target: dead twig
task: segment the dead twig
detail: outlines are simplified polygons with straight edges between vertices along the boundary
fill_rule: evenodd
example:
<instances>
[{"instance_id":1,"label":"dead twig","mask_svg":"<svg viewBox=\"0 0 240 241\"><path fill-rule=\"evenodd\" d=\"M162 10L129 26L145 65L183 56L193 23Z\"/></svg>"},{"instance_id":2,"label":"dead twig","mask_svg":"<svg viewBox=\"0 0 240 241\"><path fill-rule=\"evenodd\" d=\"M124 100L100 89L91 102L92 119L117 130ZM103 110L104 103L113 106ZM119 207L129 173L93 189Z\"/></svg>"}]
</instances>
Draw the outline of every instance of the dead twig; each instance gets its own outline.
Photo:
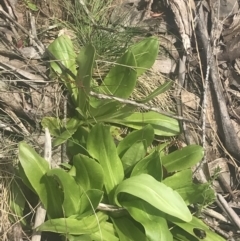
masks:
<instances>
[{"instance_id":1,"label":"dead twig","mask_svg":"<svg viewBox=\"0 0 240 241\"><path fill-rule=\"evenodd\" d=\"M221 214L217 212L212 209L206 208L205 210L204 208L202 212L207 215L223 222L228 223L230 222Z\"/></svg>"},{"instance_id":2,"label":"dead twig","mask_svg":"<svg viewBox=\"0 0 240 241\"><path fill-rule=\"evenodd\" d=\"M228 204L225 199L224 199L222 195L218 194L216 195L217 199L217 202L219 207L226 213L228 217L237 228L240 229L240 220L238 216L234 211Z\"/></svg>"}]
</instances>

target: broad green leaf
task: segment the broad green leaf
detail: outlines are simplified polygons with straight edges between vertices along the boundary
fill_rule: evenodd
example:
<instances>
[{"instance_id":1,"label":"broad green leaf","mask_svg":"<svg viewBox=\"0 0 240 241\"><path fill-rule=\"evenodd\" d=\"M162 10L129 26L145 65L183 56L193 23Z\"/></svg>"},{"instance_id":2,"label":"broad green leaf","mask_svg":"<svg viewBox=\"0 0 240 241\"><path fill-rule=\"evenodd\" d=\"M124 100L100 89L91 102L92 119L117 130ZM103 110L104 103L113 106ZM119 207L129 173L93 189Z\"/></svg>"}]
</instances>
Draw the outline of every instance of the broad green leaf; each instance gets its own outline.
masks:
<instances>
[{"instance_id":1,"label":"broad green leaf","mask_svg":"<svg viewBox=\"0 0 240 241\"><path fill-rule=\"evenodd\" d=\"M162 216L162 212L158 210L151 205L144 201L139 199L135 199L126 202L122 202L122 204L128 211L133 218L144 226L146 235L149 241L154 241L165 240L169 241L173 240L171 233L168 228L167 221Z\"/></svg>"},{"instance_id":2,"label":"broad green leaf","mask_svg":"<svg viewBox=\"0 0 240 241\"><path fill-rule=\"evenodd\" d=\"M97 215L93 215L86 217L85 217L80 220L75 219L71 218L65 218L51 219L47 221L41 225L35 230L40 231L45 231L57 233L68 234L76 235L87 234L91 234L99 230L100 226L99 224L102 222L106 221L109 217L107 215L101 212L99 212L95 214Z\"/></svg>"},{"instance_id":3,"label":"broad green leaf","mask_svg":"<svg viewBox=\"0 0 240 241\"><path fill-rule=\"evenodd\" d=\"M163 165L167 170L169 172L180 171L186 169L187 169L193 166L197 163L203 158L204 152L202 147L197 145L190 145L185 147L180 150L177 150L167 155L162 157L162 161Z\"/></svg>"},{"instance_id":4,"label":"broad green leaf","mask_svg":"<svg viewBox=\"0 0 240 241\"><path fill-rule=\"evenodd\" d=\"M63 132L62 130L61 133L53 142L53 147L60 145L70 138L75 133L78 128L80 124L80 122L79 120L75 118L71 118L71 119L67 121L66 125L67 126L63 128Z\"/></svg>"},{"instance_id":5,"label":"broad green leaf","mask_svg":"<svg viewBox=\"0 0 240 241\"><path fill-rule=\"evenodd\" d=\"M147 148L145 142L146 141L140 141L135 143L127 150L126 151L121 158L125 174L126 175L130 173L134 165L145 156L147 152Z\"/></svg>"},{"instance_id":6,"label":"broad green leaf","mask_svg":"<svg viewBox=\"0 0 240 241\"><path fill-rule=\"evenodd\" d=\"M131 94L132 92L135 87L137 78L137 73L135 69L136 65L135 57L131 51L128 51L122 55L117 61L115 66L111 68L109 72L105 78L102 84L98 89L99 93L101 93L116 96L114 97L128 98Z\"/></svg>"},{"instance_id":7,"label":"broad green leaf","mask_svg":"<svg viewBox=\"0 0 240 241\"><path fill-rule=\"evenodd\" d=\"M141 141L145 141L147 147L151 145L154 139L154 130L151 125L147 125L142 128L142 129L134 131L133 131L130 133L118 144L117 149L118 153L120 157L134 144L137 142Z\"/></svg>"},{"instance_id":8,"label":"broad green leaf","mask_svg":"<svg viewBox=\"0 0 240 241\"><path fill-rule=\"evenodd\" d=\"M103 195L103 191L95 189L91 189L83 193L80 199L80 208L78 218L79 220L79 217L86 216L93 214L98 206L101 200ZM82 214L84 215L81 215Z\"/></svg>"},{"instance_id":9,"label":"broad green leaf","mask_svg":"<svg viewBox=\"0 0 240 241\"><path fill-rule=\"evenodd\" d=\"M29 145L24 142L19 142L19 158L21 165L28 180L36 193L37 193L49 216L53 218L60 217L63 215L62 210L62 200L63 200L61 192L57 186L55 180L51 177L49 177L45 174L50 170L49 163L35 152Z\"/></svg>"},{"instance_id":10,"label":"broad green leaf","mask_svg":"<svg viewBox=\"0 0 240 241\"><path fill-rule=\"evenodd\" d=\"M72 71L73 74L76 74L76 66L75 62L76 56L74 49L74 47L70 38L66 35L61 35L56 39L49 45L48 50L54 55L57 60L61 61L62 64L67 68ZM63 70L54 62L56 61L52 61L51 63L50 61L51 66L54 70L60 74L61 74Z\"/></svg>"},{"instance_id":11,"label":"broad green leaf","mask_svg":"<svg viewBox=\"0 0 240 241\"><path fill-rule=\"evenodd\" d=\"M192 221L187 223L182 222L178 221L173 221L174 225L175 224L193 236L197 238L199 239L197 240L202 240L201 238L197 237L198 236L194 233L194 229L199 229L203 230L206 234L206 236L204 239L204 241L226 241L222 237L210 230L208 226L207 225L203 223L203 221L193 216Z\"/></svg>"},{"instance_id":12,"label":"broad green leaf","mask_svg":"<svg viewBox=\"0 0 240 241\"><path fill-rule=\"evenodd\" d=\"M64 198L62 206L63 208L64 214L67 218L68 217L77 213L79 209L80 197L82 195L82 191L75 181L74 178L62 169L58 168L54 169L52 169L46 173L48 174L46 175L52 176L55 178L60 185L62 190L64 194Z\"/></svg>"},{"instance_id":13,"label":"broad green leaf","mask_svg":"<svg viewBox=\"0 0 240 241\"><path fill-rule=\"evenodd\" d=\"M139 76L145 72L147 70L152 67L158 55L159 45L159 43L158 38L154 37L149 37L133 45L130 49L134 55L136 59L137 67L137 76Z\"/></svg>"},{"instance_id":14,"label":"broad green leaf","mask_svg":"<svg viewBox=\"0 0 240 241\"><path fill-rule=\"evenodd\" d=\"M67 144L67 153L70 158L71 158L77 154L79 154L79 153L87 155L88 153L86 148L86 144L89 131L88 129L83 127L84 126L79 126L77 130L73 135L72 138L68 139Z\"/></svg>"},{"instance_id":15,"label":"broad green leaf","mask_svg":"<svg viewBox=\"0 0 240 241\"><path fill-rule=\"evenodd\" d=\"M191 220L192 216L183 200L179 194L175 191L168 187L164 184L159 182L148 174L139 174L141 175L131 177L127 179L120 183L116 189L114 199L117 204L120 205L122 200L124 202L124 194L122 199L120 193L127 193L131 195L139 198L147 202L156 208L163 212L178 218L184 221L188 222ZM119 198L118 197L119 194Z\"/></svg>"},{"instance_id":16,"label":"broad green leaf","mask_svg":"<svg viewBox=\"0 0 240 241\"><path fill-rule=\"evenodd\" d=\"M55 58L54 60L50 62L51 68L57 73L62 76L62 79L67 87L69 92L72 94L75 94L74 91L76 88L74 81L71 76L70 76L62 70L56 62L57 61L59 61L68 69L75 75L76 75L76 56L72 42L69 37L65 35L62 35L56 39L49 45L48 49Z\"/></svg>"},{"instance_id":17,"label":"broad green leaf","mask_svg":"<svg viewBox=\"0 0 240 241\"><path fill-rule=\"evenodd\" d=\"M163 183L170 187L179 193L187 205L196 203L200 203L202 204L204 203L213 201L215 196L214 193L209 186L209 184L194 184L192 181L192 171L189 169L187 169L182 171L178 172L171 176L163 180Z\"/></svg>"},{"instance_id":18,"label":"broad green leaf","mask_svg":"<svg viewBox=\"0 0 240 241\"><path fill-rule=\"evenodd\" d=\"M73 165L75 166L76 170L76 181L82 188L82 189L86 191L90 189L97 189L102 190L103 186L104 178L104 173L103 169L99 163L98 163L94 160L93 159L81 154L79 154L73 157Z\"/></svg>"},{"instance_id":19,"label":"broad green leaf","mask_svg":"<svg viewBox=\"0 0 240 241\"><path fill-rule=\"evenodd\" d=\"M141 112L136 112L129 116L123 119L113 120L110 121L116 123L120 124L136 129L140 129L144 126L148 124L152 124L151 125L154 129L155 135L166 136L174 136L180 133L180 129L178 121L174 119L155 112L149 111L151 112L139 113Z\"/></svg>"},{"instance_id":20,"label":"broad green leaf","mask_svg":"<svg viewBox=\"0 0 240 241\"><path fill-rule=\"evenodd\" d=\"M104 171L105 176L104 177L104 184L106 189L107 195L123 180L124 174L122 164L120 159L117 153L116 147L112 137L110 133L110 126L105 126L100 123L94 126L89 134L87 142L87 148L90 155L94 158L98 160Z\"/></svg>"},{"instance_id":21,"label":"broad green leaf","mask_svg":"<svg viewBox=\"0 0 240 241\"><path fill-rule=\"evenodd\" d=\"M77 99L79 109L80 109L85 116L82 116L86 118L86 108L88 104L89 106L89 95L91 83L92 78L93 66L95 59L95 49L93 45L89 44L88 46L82 48L77 58L78 70L77 72L76 83L78 90L78 101Z\"/></svg>"},{"instance_id":22,"label":"broad green leaf","mask_svg":"<svg viewBox=\"0 0 240 241\"><path fill-rule=\"evenodd\" d=\"M107 222L102 222L101 224L100 222L100 227L99 231L90 235L92 239L90 240L99 241L119 241L119 238L118 238L115 230L112 223Z\"/></svg>"},{"instance_id":23,"label":"broad green leaf","mask_svg":"<svg viewBox=\"0 0 240 241\"><path fill-rule=\"evenodd\" d=\"M117 219L111 218L111 219L113 223L119 237L121 241L135 241L139 240L143 241L147 241L147 239L144 233L139 227L135 221L127 217L121 217L119 218L115 218Z\"/></svg>"},{"instance_id":24,"label":"broad green leaf","mask_svg":"<svg viewBox=\"0 0 240 241\"><path fill-rule=\"evenodd\" d=\"M60 131L61 129L61 125L59 119L60 118L50 117L44 117L41 122L42 127L44 128L48 128L51 135L54 136L58 136L62 133Z\"/></svg>"},{"instance_id":25,"label":"broad green leaf","mask_svg":"<svg viewBox=\"0 0 240 241\"><path fill-rule=\"evenodd\" d=\"M156 179L156 180L161 181L162 179L163 172L162 167L160 156L158 151L153 151L153 152L138 162L134 167L132 171L131 176L134 176L139 175L145 173L150 175Z\"/></svg>"},{"instance_id":26,"label":"broad green leaf","mask_svg":"<svg viewBox=\"0 0 240 241\"><path fill-rule=\"evenodd\" d=\"M160 86L146 97L144 99L138 100L138 102L143 103L145 103L151 100L161 94L165 92L170 89L173 83L173 81L168 81L166 82Z\"/></svg>"}]
</instances>

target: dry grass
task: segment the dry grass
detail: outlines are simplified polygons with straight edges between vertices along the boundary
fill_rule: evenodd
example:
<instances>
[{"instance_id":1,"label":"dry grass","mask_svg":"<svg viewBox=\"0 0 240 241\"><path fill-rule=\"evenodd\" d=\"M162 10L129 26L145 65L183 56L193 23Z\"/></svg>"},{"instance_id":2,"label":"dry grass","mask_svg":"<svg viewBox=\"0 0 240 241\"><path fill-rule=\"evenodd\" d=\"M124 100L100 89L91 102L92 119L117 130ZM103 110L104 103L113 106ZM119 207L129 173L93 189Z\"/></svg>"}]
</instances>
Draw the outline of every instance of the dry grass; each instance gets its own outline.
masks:
<instances>
[{"instance_id":1,"label":"dry grass","mask_svg":"<svg viewBox=\"0 0 240 241\"><path fill-rule=\"evenodd\" d=\"M138 78L138 80L136 88L133 93L132 98L137 100L141 100L141 98L145 98L147 96L160 86L165 82L168 80L165 76L160 73L155 72L151 70L148 71ZM164 111L168 111L172 112L176 110L174 101L172 97L172 93L173 89L171 89L167 91L156 97L148 103L148 104L152 106L161 108Z\"/></svg>"},{"instance_id":2,"label":"dry grass","mask_svg":"<svg viewBox=\"0 0 240 241\"><path fill-rule=\"evenodd\" d=\"M0 196L1 200L0 205L0 227L1 233L0 240L9 240L9 236L8 236L11 231L12 226L9 220L9 214L12 213L12 212L9 206L10 202L9 202L11 191L10 193L11 187L11 183L14 177L14 172L13 168L14 164L14 159L16 159L16 146L14 142L15 141L11 139L7 136L2 136L1 151L0 175L0 183L1 191Z\"/></svg>"}]
</instances>

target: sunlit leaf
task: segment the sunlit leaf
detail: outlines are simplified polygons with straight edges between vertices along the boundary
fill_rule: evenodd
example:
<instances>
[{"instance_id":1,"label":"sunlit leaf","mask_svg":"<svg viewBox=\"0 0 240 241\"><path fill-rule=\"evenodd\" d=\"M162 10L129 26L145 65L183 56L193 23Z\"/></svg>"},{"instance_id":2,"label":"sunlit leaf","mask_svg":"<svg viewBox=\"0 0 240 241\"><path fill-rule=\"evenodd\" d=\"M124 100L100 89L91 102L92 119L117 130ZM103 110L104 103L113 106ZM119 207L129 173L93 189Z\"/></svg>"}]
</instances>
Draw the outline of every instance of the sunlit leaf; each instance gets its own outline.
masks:
<instances>
[{"instance_id":1,"label":"sunlit leaf","mask_svg":"<svg viewBox=\"0 0 240 241\"><path fill-rule=\"evenodd\" d=\"M65 35L61 35L56 39L49 45L48 49L55 58L51 61L50 62L51 68L62 77L61 79L63 80L68 89L68 91L76 97L76 86L74 82L75 80L65 72L61 68L56 62L59 61L68 69L75 75L76 75L76 56L72 42L69 37ZM51 60L51 55L50 58Z\"/></svg>"},{"instance_id":2,"label":"sunlit leaf","mask_svg":"<svg viewBox=\"0 0 240 241\"><path fill-rule=\"evenodd\" d=\"M53 178L46 175L46 173L50 170L49 163L35 152L29 145L23 142L20 142L19 147L19 159L24 172L34 190L38 195L42 203L47 210L49 216L53 218L56 217L60 217L63 215L62 210L62 203L63 199L62 194Z\"/></svg>"},{"instance_id":3,"label":"sunlit leaf","mask_svg":"<svg viewBox=\"0 0 240 241\"><path fill-rule=\"evenodd\" d=\"M157 37L148 37L150 38L146 38L139 42L133 45L130 49L134 55L136 59L137 67L137 76L139 76L145 72L147 70L152 67L158 55L159 45L159 41Z\"/></svg>"},{"instance_id":4,"label":"sunlit leaf","mask_svg":"<svg viewBox=\"0 0 240 241\"><path fill-rule=\"evenodd\" d=\"M78 53L77 60L78 68L76 80L76 85L78 89L78 97L77 104L78 102L78 107L82 112L83 113L85 118L86 118L86 107L89 106L89 95L91 83L92 78L93 66L95 59L95 50L94 45L90 44L81 49L79 55Z\"/></svg>"},{"instance_id":5,"label":"sunlit leaf","mask_svg":"<svg viewBox=\"0 0 240 241\"><path fill-rule=\"evenodd\" d=\"M110 126L105 126L100 123L94 126L89 134L87 142L87 148L90 155L94 158L98 160L104 171L105 176L104 177L104 183L106 190L108 194L123 180L124 174L122 164L120 159L117 153L116 147L112 137L110 133Z\"/></svg>"},{"instance_id":6,"label":"sunlit leaf","mask_svg":"<svg viewBox=\"0 0 240 241\"><path fill-rule=\"evenodd\" d=\"M45 231L59 233L65 234L66 233L74 235L89 234L93 233L99 230L100 226L99 225L100 223L105 221L108 219L108 215L101 213L103 212L99 212L95 215L85 217L80 220L72 218L65 218L51 219L47 221L41 225L35 230L40 231Z\"/></svg>"},{"instance_id":7,"label":"sunlit leaf","mask_svg":"<svg viewBox=\"0 0 240 241\"><path fill-rule=\"evenodd\" d=\"M162 157L162 162L164 166L167 170L169 172L171 172L183 170L189 168L193 166L197 163L203 158L204 152L202 147L197 145L190 145L175 151L169 154Z\"/></svg>"},{"instance_id":8,"label":"sunlit leaf","mask_svg":"<svg viewBox=\"0 0 240 241\"><path fill-rule=\"evenodd\" d=\"M154 131L156 135L165 136L174 136L180 133L180 129L178 121L174 119L155 112L150 111L150 112L141 113L139 112L134 113L131 115L127 117L122 119L112 120L110 121L112 122L120 124L136 129L140 129L144 126L148 124L152 124L151 125L154 129Z\"/></svg>"},{"instance_id":9,"label":"sunlit leaf","mask_svg":"<svg viewBox=\"0 0 240 241\"><path fill-rule=\"evenodd\" d=\"M76 74L76 66L75 62L76 56L74 49L74 47L70 38L66 35L61 35L56 39L49 45L48 49L55 57L59 62L60 60L62 64L67 68L72 71L73 74ZM55 61L51 61L53 62L50 62L51 66L54 70L60 74L63 72L61 71L63 71Z\"/></svg>"},{"instance_id":10,"label":"sunlit leaf","mask_svg":"<svg viewBox=\"0 0 240 241\"><path fill-rule=\"evenodd\" d=\"M115 194L115 202L119 205L121 205L121 201L125 202L124 201L124 194L121 200L121 193L127 193L131 195L139 198L147 202L157 209L163 212L178 218L187 222L191 220L192 216L185 203L179 194L175 191L168 187L164 184L159 182L149 175L145 174L140 175L131 177L127 179L120 183L116 189Z\"/></svg>"},{"instance_id":11,"label":"sunlit leaf","mask_svg":"<svg viewBox=\"0 0 240 241\"><path fill-rule=\"evenodd\" d=\"M135 69L136 65L135 57L131 51L127 51L127 52L123 54L123 56L118 59L115 66L111 68L109 72L105 78L101 86L98 90L101 93L116 96L116 97L127 98L131 95L132 92L135 87L137 78L137 73Z\"/></svg>"}]
</instances>

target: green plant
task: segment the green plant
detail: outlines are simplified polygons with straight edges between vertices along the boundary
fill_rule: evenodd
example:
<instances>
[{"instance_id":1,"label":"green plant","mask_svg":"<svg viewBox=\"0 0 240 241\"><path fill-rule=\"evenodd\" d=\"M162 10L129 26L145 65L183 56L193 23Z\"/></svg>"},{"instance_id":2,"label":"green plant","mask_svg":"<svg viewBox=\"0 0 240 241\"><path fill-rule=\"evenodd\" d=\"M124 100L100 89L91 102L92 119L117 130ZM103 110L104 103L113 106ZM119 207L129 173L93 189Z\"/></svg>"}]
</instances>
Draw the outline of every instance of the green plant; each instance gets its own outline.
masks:
<instances>
[{"instance_id":1,"label":"green plant","mask_svg":"<svg viewBox=\"0 0 240 241\"><path fill-rule=\"evenodd\" d=\"M90 126L96 123L102 122L117 125L127 126L136 129L140 129L147 124L153 125L155 134L165 136L173 136L179 134L180 131L178 121L169 117L151 111L143 113L136 111L137 107L122 103L116 100L103 99L99 99L90 95L91 90L94 90L96 93L109 95L126 99L131 95L135 87L138 77L151 67L155 60L158 53L158 48L159 44L157 39L153 37L145 39L131 46L115 63L101 83L97 84L92 78L92 74L95 61L95 49L91 44L81 49L78 55L75 54L72 42L67 36L60 36L48 48L51 53L58 61L51 61L51 69L53 74L57 74L64 83L70 94L74 106L77 113L74 119L69 120L66 127L61 127L58 120L53 118L43 118L42 125L49 128L52 135L57 137L53 145L58 145L64 142L71 137L80 125ZM144 99L137 101L141 103L145 103L167 90L171 87L172 81L168 81L159 87ZM64 68L59 65L59 61ZM68 74L70 70L72 74Z\"/></svg>"},{"instance_id":2,"label":"green plant","mask_svg":"<svg viewBox=\"0 0 240 241\"><path fill-rule=\"evenodd\" d=\"M68 171L61 169L49 169L48 163L35 152L30 146L23 142L19 144L20 175L23 181L40 199L47 211L48 220L36 230L54 232L62 234L70 240L158 240L201 240L194 234L194 229L202 229L206 234L205 240L224 240L209 230L201 220L193 217L188 209L187 205L206 201L204 195L208 193L210 203L215 196L208 185L193 184L190 167L200 161L204 153L200 146L192 145L166 155L162 147L149 148L154 138L154 131L150 124L141 129L131 132L116 145L110 131L110 127L100 123L94 125L86 136L86 142L79 139L79 143L85 146L85 154L77 153L73 158ZM100 201L110 207L114 206L119 208L118 212L101 210Z\"/></svg>"},{"instance_id":3,"label":"green plant","mask_svg":"<svg viewBox=\"0 0 240 241\"><path fill-rule=\"evenodd\" d=\"M100 99L91 96L91 91L123 98L129 98L135 86L138 77L152 65L156 57L158 49L158 41L154 38L148 38L132 46L119 58L101 83L96 83L92 77L95 60L95 49L91 44L81 49L80 53L76 56L71 41L65 36L61 36L49 46L49 51L62 64L52 61L51 66L52 74L58 75L67 88L76 111L64 126L60 119L47 117L42 120L42 125L49 128L52 135L57 138L53 141L55 146L67 142L67 151L71 162L63 168L50 169L47 161L40 157L30 146L23 142L19 143L19 165L16 171L21 180L30 191L41 201L47 212L47 220L37 230L58 233L70 241L79 240L133 240L149 240L153 241L166 240L200 240L193 231L199 229L206 233L206 240L223 240L219 236L208 230L207 226L199 219L193 217L187 206L191 204L212 202L214 195L208 184L194 184L190 167L194 165L203 158L203 149L196 145L191 145L168 154L164 153L168 143L153 146L155 135L166 136L173 136L179 133L179 126L176 120L154 112L137 112L135 107L114 100ZM13 198L10 202L18 217L22 217L24 208L23 196L25 189L23 185L13 186ZM144 99L138 101L144 103L171 87L171 83L167 82ZM125 126L133 128L125 137L119 134L117 126ZM102 208L103 204L107 206L107 210Z\"/></svg>"}]
</instances>

